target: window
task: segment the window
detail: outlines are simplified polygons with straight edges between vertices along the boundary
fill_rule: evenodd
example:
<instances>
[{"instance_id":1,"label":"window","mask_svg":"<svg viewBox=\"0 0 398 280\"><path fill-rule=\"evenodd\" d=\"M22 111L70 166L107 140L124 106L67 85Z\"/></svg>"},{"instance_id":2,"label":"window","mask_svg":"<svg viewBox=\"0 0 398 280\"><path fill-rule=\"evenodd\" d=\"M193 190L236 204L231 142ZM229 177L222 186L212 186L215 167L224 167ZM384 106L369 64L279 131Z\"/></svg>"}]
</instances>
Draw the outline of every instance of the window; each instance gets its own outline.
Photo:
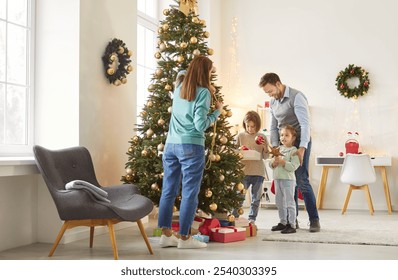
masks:
<instances>
[{"instance_id":1,"label":"window","mask_svg":"<svg viewBox=\"0 0 398 280\"><path fill-rule=\"evenodd\" d=\"M147 90L151 80L152 74L155 72L156 62L154 55L156 48L156 42L158 21L157 12L157 0L137 0L137 12L138 16L137 25L137 112L141 112L149 94L148 90ZM141 123L141 119L137 116L137 124Z\"/></svg>"},{"instance_id":2,"label":"window","mask_svg":"<svg viewBox=\"0 0 398 280\"><path fill-rule=\"evenodd\" d=\"M33 139L33 42L33 31L32 27L34 11L34 0L0 0L0 156L6 156L31 154Z\"/></svg>"}]
</instances>

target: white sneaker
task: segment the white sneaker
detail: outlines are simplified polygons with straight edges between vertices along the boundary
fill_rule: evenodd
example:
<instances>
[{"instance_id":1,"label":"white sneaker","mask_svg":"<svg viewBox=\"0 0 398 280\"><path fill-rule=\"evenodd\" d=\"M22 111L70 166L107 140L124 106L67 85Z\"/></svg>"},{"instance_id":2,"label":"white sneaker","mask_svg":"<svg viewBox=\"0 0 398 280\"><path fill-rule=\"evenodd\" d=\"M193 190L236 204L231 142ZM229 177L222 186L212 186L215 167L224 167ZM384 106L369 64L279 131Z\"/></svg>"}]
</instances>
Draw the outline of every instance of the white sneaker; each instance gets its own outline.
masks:
<instances>
[{"instance_id":1,"label":"white sneaker","mask_svg":"<svg viewBox=\"0 0 398 280\"><path fill-rule=\"evenodd\" d=\"M179 239L173 234L169 237L168 237L165 235L161 235L159 243L160 247L164 248L165 247L177 247L179 243Z\"/></svg>"},{"instance_id":2,"label":"white sneaker","mask_svg":"<svg viewBox=\"0 0 398 280\"><path fill-rule=\"evenodd\" d=\"M194 249L203 248L207 247L207 244L198 240L194 238L190 237L189 239L185 240L179 239L178 242L178 249Z\"/></svg>"}]
</instances>

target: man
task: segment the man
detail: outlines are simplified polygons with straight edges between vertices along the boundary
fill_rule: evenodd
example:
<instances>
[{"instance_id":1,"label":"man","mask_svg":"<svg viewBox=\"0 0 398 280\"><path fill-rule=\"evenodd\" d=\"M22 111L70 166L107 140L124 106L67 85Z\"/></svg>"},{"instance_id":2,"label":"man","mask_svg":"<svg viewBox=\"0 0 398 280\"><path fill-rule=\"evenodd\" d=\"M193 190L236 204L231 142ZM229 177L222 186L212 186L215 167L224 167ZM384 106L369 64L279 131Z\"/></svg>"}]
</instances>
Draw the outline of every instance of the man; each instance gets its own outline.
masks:
<instances>
[{"instance_id":1,"label":"man","mask_svg":"<svg viewBox=\"0 0 398 280\"><path fill-rule=\"evenodd\" d=\"M319 216L316 206L316 199L311 185L309 181L308 168L311 149L310 124L308 103L306 98L302 92L284 85L277 74L273 73L268 73L261 77L259 85L271 98L270 105L271 121L270 134L271 132L270 141L272 146L275 147L279 146L279 128L286 124L292 125L296 129L297 135L295 145L298 149L297 153L300 161L300 167L296 170L295 174L298 188L301 192L303 196L306 209L308 213L310 222L310 232L320 232Z\"/></svg>"}]
</instances>

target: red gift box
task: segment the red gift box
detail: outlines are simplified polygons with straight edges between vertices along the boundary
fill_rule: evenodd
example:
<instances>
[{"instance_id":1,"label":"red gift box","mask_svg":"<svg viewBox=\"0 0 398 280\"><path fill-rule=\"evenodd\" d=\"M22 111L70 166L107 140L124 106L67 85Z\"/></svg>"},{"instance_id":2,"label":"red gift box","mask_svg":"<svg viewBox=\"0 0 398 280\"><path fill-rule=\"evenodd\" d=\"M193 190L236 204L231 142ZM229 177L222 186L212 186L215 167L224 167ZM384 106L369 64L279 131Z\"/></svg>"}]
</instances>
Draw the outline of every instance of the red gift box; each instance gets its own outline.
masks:
<instances>
[{"instance_id":1,"label":"red gift box","mask_svg":"<svg viewBox=\"0 0 398 280\"><path fill-rule=\"evenodd\" d=\"M210 236L211 234L211 229L220 227L220 223L218 219L212 218L214 219L205 219L205 220L201 226L199 227L199 231L201 234Z\"/></svg>"},{"instance_id":2,"label":"red gift box","mask_svg":"<svg viewBox=\"0 0 398 280\"><path fill-rule=\"evenodd\" d=\"M178 222L174 222L173 224L172 222L172 229L173 231L178 232L179 230L179 223Z\"/></svg>"},{"instance_id":3,"label":"red gift box","mask_svg":"<svg viewBox=\"0 0 398 280\"><path fill-rule=\"evenodd\" d=\"M244 228L230 226L228 227L211 228L211 233L210 240L218 242L226 243L230 242L241 241L246 239L246 229Z\"/></svg>"}]
</instances>

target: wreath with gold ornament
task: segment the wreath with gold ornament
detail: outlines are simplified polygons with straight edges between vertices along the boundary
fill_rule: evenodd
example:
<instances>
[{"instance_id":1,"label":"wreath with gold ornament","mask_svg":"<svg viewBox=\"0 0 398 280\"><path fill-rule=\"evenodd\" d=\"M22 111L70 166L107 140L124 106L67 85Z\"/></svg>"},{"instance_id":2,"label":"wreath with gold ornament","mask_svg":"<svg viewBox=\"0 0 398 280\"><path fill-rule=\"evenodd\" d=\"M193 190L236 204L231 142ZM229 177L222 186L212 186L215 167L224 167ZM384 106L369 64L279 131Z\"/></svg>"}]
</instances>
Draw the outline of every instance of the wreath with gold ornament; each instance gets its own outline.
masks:
<instances>
[{"instance_id":1,"label":"wreath with gold ornament","mask_svg":"<svg viewBox=\"0 0 398 280\"><path fill-rule=\"evenodd\" d=\"M133 70L133 66L130 64L131 62L132 51L128 49L124 42L122 40L114 38L113 40L109 42L102 57L102 59L105 71L105 76L110 81L108 82L117 86L127 83L127 75Z\"/></svg>"},{"instance_id":2,"label":"wreath with gold ornament","mask_svg":"<svg viewBox=\"0 0 398 280\"><path fill-rule=\"evenodd\" d=\"M356 66L352 64L348 64L350 65L343 70L345 71L340 71L336 79L336 86L341 95L347 98L353 98L355 99L366 94L369 89L370 83L368 75L369 74L366 70L359 66ZM354 87L350 87L347 82L347 81L351 79L355 79L356 77L360 82Z\"/></svg>"}]
</instances>

